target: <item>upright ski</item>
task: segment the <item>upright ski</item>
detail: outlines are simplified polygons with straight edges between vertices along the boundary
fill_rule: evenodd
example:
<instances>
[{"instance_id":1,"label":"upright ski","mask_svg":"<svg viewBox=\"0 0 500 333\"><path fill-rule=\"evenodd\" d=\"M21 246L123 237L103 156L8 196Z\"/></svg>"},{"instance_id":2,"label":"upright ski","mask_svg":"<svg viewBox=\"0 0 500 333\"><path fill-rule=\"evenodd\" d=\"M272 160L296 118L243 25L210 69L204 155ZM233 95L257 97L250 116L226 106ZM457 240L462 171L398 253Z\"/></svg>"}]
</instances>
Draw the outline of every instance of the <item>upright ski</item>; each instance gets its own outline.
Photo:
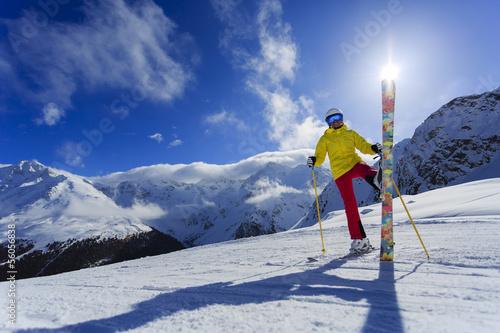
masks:
<instances>
[{"instance_id":1,"label":"upright ski","mask_svg":"<svg viewBox=\"0 0 500 333\"><path fill-rule=\"evenodd\" d=\"M383 112L382 116L383 126L383 141L382 160L378 163L382 163L382 169L383 173L382 180L382 217L381 238L380 261L393 261L394 252L393 231L393 209L392 205L393 193L393 186L392 182L393 176L393 134L394 116L395 94L395 81L384 79L382 82L382 106Z\"/></svg>"}]
</instances>

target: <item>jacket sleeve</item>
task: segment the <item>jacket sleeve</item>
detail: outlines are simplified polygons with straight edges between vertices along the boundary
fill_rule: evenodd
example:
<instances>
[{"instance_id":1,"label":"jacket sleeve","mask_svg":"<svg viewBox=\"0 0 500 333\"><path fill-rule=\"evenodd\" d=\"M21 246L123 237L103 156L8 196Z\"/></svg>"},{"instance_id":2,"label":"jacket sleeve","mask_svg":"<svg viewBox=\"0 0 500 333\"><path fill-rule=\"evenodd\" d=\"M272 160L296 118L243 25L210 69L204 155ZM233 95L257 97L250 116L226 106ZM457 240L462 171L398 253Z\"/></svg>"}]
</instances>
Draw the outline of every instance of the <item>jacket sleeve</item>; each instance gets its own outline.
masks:
<instances>
[{"instance_id":1,"label":"jacket sleeve","mask_svg":"<svg viewBox=\"0 0 500 333\"><path fill-rule=\"evenodd\" d=\"M327 150L326 149L326 140L322 137L321 137L317 144L315 153L316 161L315 166L320 166L324 161L326 157Z\"/></svg>"},{"instance_id":2,"label":"jacket sleeve","mask_svg":"<svg viewBox=\"0 0 500 333\"><path fill-rule=\"evenodd\" d=\"M362 136L357 133L358 132L353 131L354 140L356 148L361 152L365 154L375 155L376 153L371 149L372 144L367 142Z\"/></svg>"}]
</instances>

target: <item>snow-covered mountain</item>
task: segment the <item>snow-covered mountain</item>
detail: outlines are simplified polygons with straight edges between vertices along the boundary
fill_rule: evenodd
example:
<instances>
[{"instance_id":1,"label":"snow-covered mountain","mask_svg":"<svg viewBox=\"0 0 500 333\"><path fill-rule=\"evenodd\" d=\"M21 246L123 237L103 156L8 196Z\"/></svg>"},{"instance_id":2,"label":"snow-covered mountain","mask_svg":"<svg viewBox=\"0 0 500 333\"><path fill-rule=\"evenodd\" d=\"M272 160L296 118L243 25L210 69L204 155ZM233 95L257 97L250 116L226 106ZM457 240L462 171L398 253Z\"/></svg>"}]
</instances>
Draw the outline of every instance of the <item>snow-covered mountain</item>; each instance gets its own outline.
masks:
<instances>
[{"instance_id":1,"label":"snow-covered mountain","mask_svg":"<svg viewBox=\"0 0 500 333\"><path fill-rule=\"evenodd\" d=\"M49 168L35 161L23 161L17 164L0 168L0 224L4 230L8 230L8 225L15 225L15 234L17 243L16 252L19 269L18 278L53 274L76 269L168 252L184 248L177 240L170 236L161 233L143 223L141 219L164 212L157 206L137 203L129 208L120 207L93 186L89 180L66 172ZM7 258L7 233L0 233L0 264L5 265ZM2 280L7 271L2 269Z\"/></svg>"},{"instance_id":2,"label":"snow-covered mountain","mask_svg":"<svg viewBox=\"0 0 500 333\"><path fill-rule=\"evenodd\" d=\"M413 194L450 185L457 184L479 179L500 177L500 87L489 92L455 98L432 114L418 127L410 141L406 146L403 153L396 166L395 171L398 178L398 185L402 193Z\"/></svg>"},{"instance_id":3,"label":"snow-covered mountain","mask_svg":"<svg viewBox=\"0 0 500 333\"><path fill-rule=\"evenodd\" d=\"M58 241L64 241L70 238L81 239L86 237L106 234L128 236L136 232L147 231L152 229L142 223L140 219L134 216L123 217L125 210L120 209L116 204L93 186L87 179L62 171L49 168L35 161L23 161L15 165L0 168L0 218L11 223L29 221L29 224L20 224L16 233L20 238L33 239L43 243ZM78 217L90 221L82 226L81 221L74 220ZM57 231L52 228L55 223L65 227ZM104 216L108 218L112 223L102 220Z\"/></svg>"},{"instance_id":4,"label":"snow-covered mountain","mask_svg":"<svg viewBox=\"0 0 500 333\"><path fill-rule=\"evenodd\" d=\"M128 208L137 200L162 207L166 215L147 221L149 225L180 240L187 246L199 245L278 232L290 229L297 221L309 211L314 200L314 192L311 172L304 161L313 152L307 149L287 152L264 153L236 163L227 165L210 165L202 163L196 163L188 165L160 165L140 168L93 179L93 185L122 207ZM326 168L319 168L316 173L317 186L321 191L331 179L331 172Z\"/></svg>"},{"instance_id":5,"label":"snow-covered mountain","mask_svg":"<svg viewBox=\"0 0 500 333\"><path fill-rule=\"evenodd\" d=\"M22 270L24 277L49 274L143 256L169 252L188 246L199 245L288 230L310 209L314 196L311 174L304 162L311 151L303 150L285 153L266 153L229 165L211 165L200 163L185 165L157 165L91 179L46 167L35 161L26 161L0 168L0 225L16 224L16 235L20 265L27 268ZM320 191L332 177L327 168L319 168L316 173ZM1 234L0 246L5 247L7 243L7 234ZM6 253L0 258L2 265L7 261Z\"/></svg>"}]
</instances>

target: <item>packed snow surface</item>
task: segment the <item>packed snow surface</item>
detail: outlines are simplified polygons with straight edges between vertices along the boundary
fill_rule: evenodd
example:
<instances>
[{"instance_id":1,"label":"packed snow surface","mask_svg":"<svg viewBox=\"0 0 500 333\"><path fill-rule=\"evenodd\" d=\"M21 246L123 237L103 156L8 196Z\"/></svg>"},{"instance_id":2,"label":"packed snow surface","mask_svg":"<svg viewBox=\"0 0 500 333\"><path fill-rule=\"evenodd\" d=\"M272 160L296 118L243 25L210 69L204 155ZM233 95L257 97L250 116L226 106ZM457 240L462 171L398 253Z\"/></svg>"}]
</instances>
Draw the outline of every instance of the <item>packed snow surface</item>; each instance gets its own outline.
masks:
<instances>
[{"instance_id":1,"label":"packed snow surface","mask_svg":"<svg viewBox=\"0 0 500 333\"><path fill-rule=\"evenodd\" d=\"M398 198L394 200L394 236L396 244L394 262L379 262L378 250L358 257L342 258L348 251L350 241L343 211L324 213L322 224L326 254L322 254L319 225L280 233L196 247L163 255L56 275L16 281L16 325L8 324L8 297L0 297L1 318L0 331L37 332L353 332L497 332L500 325L500 257L498 253L498 237L500 228L500 177L458 185L410 196L403 196L430 256L429 260ZM363 223L373 245L380 246L380 204L360 208ZM1 282L0 289L2 295L8 295L9 282ZM318 262L307 262L309 256L317 256Z\"/></svg>"}]
</instances>

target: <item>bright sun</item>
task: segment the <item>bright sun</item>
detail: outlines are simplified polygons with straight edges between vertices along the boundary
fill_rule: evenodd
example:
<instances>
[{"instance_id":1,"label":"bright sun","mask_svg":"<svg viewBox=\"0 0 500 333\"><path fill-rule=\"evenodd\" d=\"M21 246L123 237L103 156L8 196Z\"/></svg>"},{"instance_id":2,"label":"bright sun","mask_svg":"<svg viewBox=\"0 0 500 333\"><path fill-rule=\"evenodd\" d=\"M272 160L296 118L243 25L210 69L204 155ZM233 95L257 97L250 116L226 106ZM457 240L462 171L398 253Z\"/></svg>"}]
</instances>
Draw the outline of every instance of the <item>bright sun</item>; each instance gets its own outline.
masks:
<instances>
[{"instance_id":1,"label":"bright sun","mask_svg":"<svg viewBox=\"0 0 500 333\"><path fill-rule=\"evenodd\" d=\"M396 79L398 75L400 70L399 67L392 64L389 64L383 68L381 74L381 79L385 79L394 80Z\"/></svg>"}]
</instances>

